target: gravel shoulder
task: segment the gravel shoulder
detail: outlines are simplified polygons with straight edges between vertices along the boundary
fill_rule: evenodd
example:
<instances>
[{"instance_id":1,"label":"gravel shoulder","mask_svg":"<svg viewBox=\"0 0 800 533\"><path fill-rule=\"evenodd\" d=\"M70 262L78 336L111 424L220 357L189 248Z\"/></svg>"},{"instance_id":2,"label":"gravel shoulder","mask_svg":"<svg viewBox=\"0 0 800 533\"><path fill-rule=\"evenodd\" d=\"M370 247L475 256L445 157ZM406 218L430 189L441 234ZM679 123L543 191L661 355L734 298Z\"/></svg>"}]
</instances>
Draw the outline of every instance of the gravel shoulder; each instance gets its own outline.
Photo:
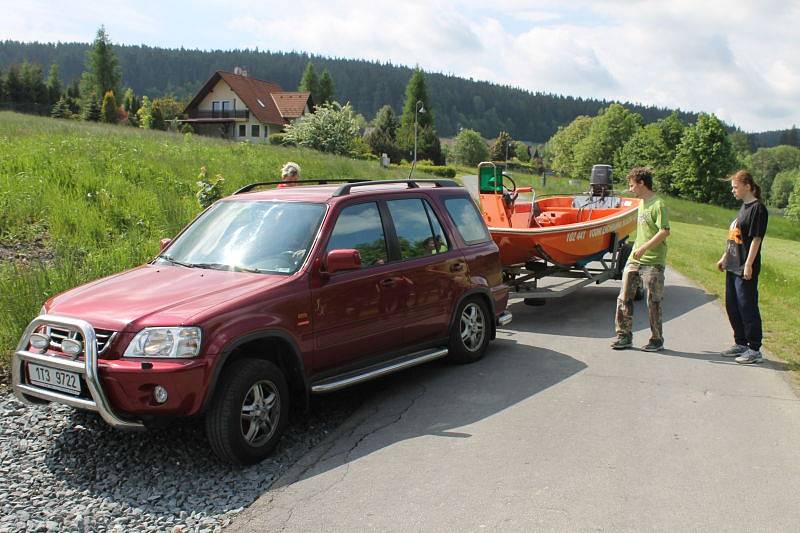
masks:
<instances>
[{"instance_id":1,"label":"gravel shoulder","mask_svg":"<svg viewBox=\"0 0 800 533\"><path fill-rule=\"evenodd\" d=\"M218 531L264 492L303 455L321 441L359 406L366 389L360 389L358 393L346 392L326 396L324 402L314 402L310 414L295 418L274 455L261 463L244 469L237 469L218 462L208 447L201 423L184 423L167 429L131 433L110 429L98 416L55 404L32 406L21 403L7 391L0 395L0 532L69 531L172 531Z\"/></svg>"}]
</instances>

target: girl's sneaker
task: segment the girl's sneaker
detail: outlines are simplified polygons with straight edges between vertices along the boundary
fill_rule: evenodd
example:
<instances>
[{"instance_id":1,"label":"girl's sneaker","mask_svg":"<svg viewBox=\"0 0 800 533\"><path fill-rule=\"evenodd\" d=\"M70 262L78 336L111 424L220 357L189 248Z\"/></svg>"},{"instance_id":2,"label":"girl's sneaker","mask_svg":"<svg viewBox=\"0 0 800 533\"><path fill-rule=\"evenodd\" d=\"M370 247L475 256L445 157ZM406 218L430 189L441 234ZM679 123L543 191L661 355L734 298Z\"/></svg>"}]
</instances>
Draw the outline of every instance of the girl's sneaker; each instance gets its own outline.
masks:
<instances>
[{"instance_id":1,"label":"girl's sneaker","mask_svg":"<svg viewBox=\"0 0 800 533\"><path fill-rule=\"evenodd\" d=\"M748 347L744 345L735 344L730 348L720 352L720 355L724 357L737 357L741 355L747 351Z\"/></svg>"},{"instance_id":2,"label":"girl's sneaker","mask_svg":"<svg viewBox=\"0 0 800 533\"><path fill-rule=\"evenodd\" d=\"M735 362L739 364L754 364L763 362L763 357L760 351L747 348L747 350L735 359Z\"/></svg>"}]
</instances>

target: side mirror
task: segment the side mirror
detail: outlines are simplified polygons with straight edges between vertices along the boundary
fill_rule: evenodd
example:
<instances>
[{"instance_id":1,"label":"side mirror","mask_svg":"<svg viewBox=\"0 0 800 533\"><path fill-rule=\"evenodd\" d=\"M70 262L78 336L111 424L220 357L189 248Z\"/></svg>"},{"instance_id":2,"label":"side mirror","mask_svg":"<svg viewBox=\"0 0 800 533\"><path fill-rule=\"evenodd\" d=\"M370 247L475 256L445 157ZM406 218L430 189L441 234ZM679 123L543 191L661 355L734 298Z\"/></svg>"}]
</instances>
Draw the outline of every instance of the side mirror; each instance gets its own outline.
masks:
<instances>
[{"instance_id":1,"label":"side mirror","mask_svg":"<svg viewBox=\"0 0 800 533\"><path fill-rule=\"evenodd\" d=\"M361 265L361 260L359 251L355 249L339 249L328 252L324 265L325 273L331 274L340 271L360 269Z\"/></svg>"},{"instance_id":2,"label":"side mirror","mask_svg":"<svg viewBox=\"0 0 800 533\"><path fill-rule=\"evenodd\" d=\"M160 252L165 250L169 245L171 243L172 239L168 238L164 238L159 241L160 246Z\"/></svg>"}]
</instances>

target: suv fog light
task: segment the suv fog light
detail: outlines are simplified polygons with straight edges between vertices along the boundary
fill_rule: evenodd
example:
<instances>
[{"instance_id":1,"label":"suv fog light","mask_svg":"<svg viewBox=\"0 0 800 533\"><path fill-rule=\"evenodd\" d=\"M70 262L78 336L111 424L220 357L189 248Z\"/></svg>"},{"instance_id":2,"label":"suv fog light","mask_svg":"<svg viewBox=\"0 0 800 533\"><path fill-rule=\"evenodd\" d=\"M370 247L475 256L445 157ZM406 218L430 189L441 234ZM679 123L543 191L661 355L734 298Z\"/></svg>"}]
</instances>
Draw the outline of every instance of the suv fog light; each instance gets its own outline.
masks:
<instances>
[{"instance_id":1,"label":"suv fog light","mask_svg":"<svg viewBox=\"0 0 800 533\"><path fill-rule=\"evenodd\" d=\"M161 404L165 403L168 399L168 395L167 391L163 386L157 385L153 391L153 398L156 403Z\"/></svg>"},{"instance_id":2,"label":"suv fog light","mask_svg":"<svg viewBox=\"0 0 800 533\"><path fill-rule=\"evenodd\" d=\"M72 356L76 356L80 354L83 348L81 342L73 339L63 339L61 343L61 347L63 352L68 355Z\"/></svg>"},{"instance_id":3,"label":"suv fog light","mask_svg":"<svg viewBox=\"0 0 800 533\"><path fill-rule=\"evenodd\" d=\"M44 351L48 348L50 343L50 339L47 335L40 333L32 333L29 338L30 345L34 348L38 350Z\"/></svg>"}]
</instances>

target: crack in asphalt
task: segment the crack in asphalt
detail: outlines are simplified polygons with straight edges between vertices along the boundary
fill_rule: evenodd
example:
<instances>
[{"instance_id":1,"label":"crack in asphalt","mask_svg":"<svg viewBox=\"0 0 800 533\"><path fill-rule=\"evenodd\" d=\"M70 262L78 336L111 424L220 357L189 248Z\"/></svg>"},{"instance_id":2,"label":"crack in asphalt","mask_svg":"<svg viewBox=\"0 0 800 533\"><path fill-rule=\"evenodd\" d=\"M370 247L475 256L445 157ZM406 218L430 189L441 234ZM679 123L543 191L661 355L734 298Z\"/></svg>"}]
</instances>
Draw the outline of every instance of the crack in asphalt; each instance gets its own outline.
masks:
<instances>
[{"instance_id":1,"label":"crack in asphalt","mask_svg":"<svg viewBox=\"0 0 800 533\"><path fill-rule=\"evenodd\" d=\"M400 422L418 400L424 396L427 392L425 385L419 384L420 392L390 421L365 432L347 451L328 456L327 454L335 445L338 438L334 439L320 455L295 478L299 480L307 473L322 462L333 459L340 455L344 455L343 464L344 470L338 478L326 487L304 497L298 500L289 510L289 515L278 528L280 532L286 531L295 509L298 505L328 492L343 481L349 473L351 457L353 453L361 444L364 440L380 431ZM364 420L368 420L380 411L379 407L375 406L369 415L364 417ZM358 423L346 436L350 439L357 431L362 423ZM269 503L274 502L274 496ZM283 487L278 491L283 492Z\"/></svg>"}]
</instances>

